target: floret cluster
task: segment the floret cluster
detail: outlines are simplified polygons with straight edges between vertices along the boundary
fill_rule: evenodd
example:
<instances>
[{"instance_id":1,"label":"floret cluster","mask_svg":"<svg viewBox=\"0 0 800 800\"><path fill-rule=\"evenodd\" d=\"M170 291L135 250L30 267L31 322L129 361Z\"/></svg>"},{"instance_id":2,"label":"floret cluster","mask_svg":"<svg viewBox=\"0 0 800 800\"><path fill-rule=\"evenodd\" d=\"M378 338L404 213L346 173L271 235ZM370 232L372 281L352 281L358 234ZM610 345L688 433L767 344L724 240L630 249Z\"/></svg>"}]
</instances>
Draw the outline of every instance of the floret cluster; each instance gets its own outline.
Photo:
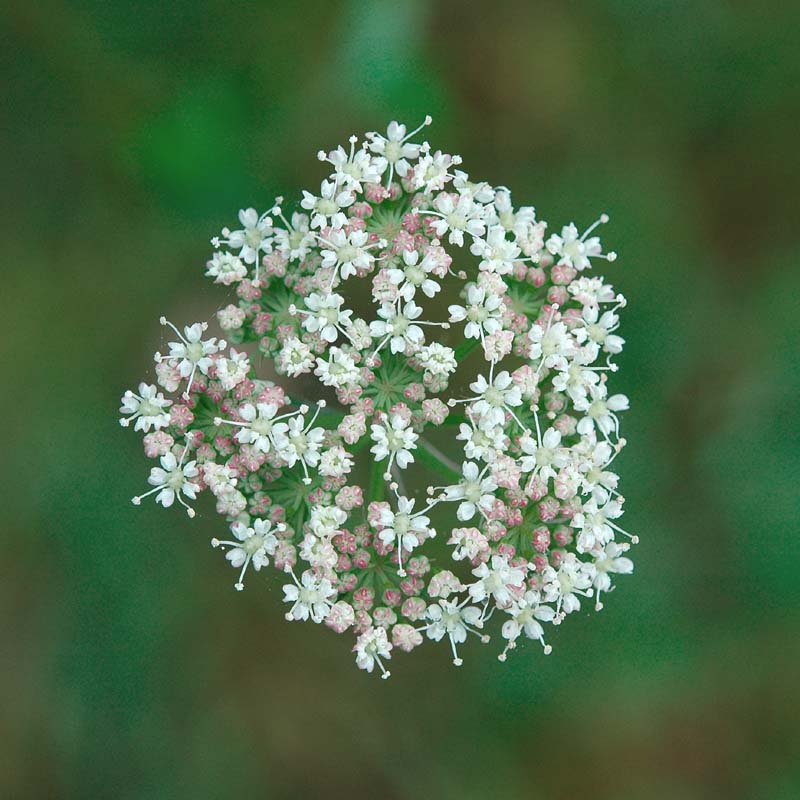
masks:
<instances>
[{"instance_id":1,"label":"floret cluster","mask_svg":"<svg viewBox=\"0 0 800 800\"><path fill-rule=\"evenodd\" d=\"M207 495L221 517L219 537L212 540L236 572L235 589L269 573L282 584L287 620L310 620L352 637L358 667L388 677L390 658L430 641L447 643L454 664L461 664L460 646L468 639L499 639L499 660L527 638L550 652L548 631L587 603L599 610L615 575L633 572L627 552L636 539L619 526L624 502L612 464L623 447L619 416L629 399L608 389L624 342L617 332L624 298L592 270L594 263L615 260L595 235L606 214L582 232L572 223L551 234L532 206L514 207L509 189L470 179L457 156L434 150L422 136L429 118L414 132L397 123L318 156L330 172L315 193L306 191L292 209L280 197L266 213L242 209L237 227L215 236L205 275L227 288L231 302L215 314L224 339L209 335L207 322L179 328L162 317L167 343L155 357L155 381L123 394L120 423L144 434L145 456L158 462L149 472L150 490L132 499L137 506L148 495L165 507L182 506L190 516Z\"/></svg>"}]
</instances>

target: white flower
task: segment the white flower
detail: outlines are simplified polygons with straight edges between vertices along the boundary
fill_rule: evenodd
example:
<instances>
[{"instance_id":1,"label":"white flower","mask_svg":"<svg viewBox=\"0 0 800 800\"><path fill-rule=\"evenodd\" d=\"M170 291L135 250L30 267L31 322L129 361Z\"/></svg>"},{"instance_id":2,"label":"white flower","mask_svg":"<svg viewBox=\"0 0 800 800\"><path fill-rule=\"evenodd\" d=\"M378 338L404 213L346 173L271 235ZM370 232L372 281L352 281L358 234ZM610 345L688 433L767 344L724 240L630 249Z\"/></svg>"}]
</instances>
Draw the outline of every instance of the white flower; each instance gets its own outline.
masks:
<instances>
[{"instance_id":1,"label":"white flower","mask_svg":"<svg viewBox=\"0 0 800 800\"><path fill-rule=\"evenodd\" d=\"M600 380L599 373L588 368L577 361L573 361L563 370L553 376L553 388L558 391L567 393L573 403L586 398L587 394Z\"/></svg>"},{"instance_id":2,"label":"white flower","mask_svg":"<svg viewBox=\"0 0 800 800\"><path fill-rule=\"evenodd\" d=\"M451 167L461 163L461 156L454 156L438 151L431 155L429 147L425 143L421 149L423 153L414 169L412 185L415 190L421 190L426 194L443 189L446 183L453 178L449 171Z\"/></svg>"},{"instance_id":3,"label":"white flower","mask_svg":"<svg viewBox=\"0 0 800 800\"><path fill-rule=\"evenodd\" d=\"M378 315L382 319L370 322L370 334L376 338L385 338L376 349L376 353L388 339L391 353L400 353L405 351L407 346L413 349L419 348L424 340L422 328L413 322L422 315L422 309L411 300L406 303L401 309L392 304L384 303L378 310Z\"/></svg>"},{"instance_id":4,"label":"white flower","mask_svg":"<svg viewBox=\"0 0 800 800\"><path fill-rule=\"evenodd\" d=\"M199 485L191 480L199 475L199 471L194 460L187 462L185 465L178 461L172 452L168 452L160 458L161 467L152 467L150 473L148 483L155 488L142 495L132 498L133 505L139 505L143 498L156 493L155 501L166 508L171 506L176 500L186 508L189 517L195 517L195 511L187 505L182 496L193 500L200 489Z\"/></svg>"},{"instance_id":5,"label":"white flower","mask_svg":"<svg viewBox=\"0 0 800 800\"><path fill-rule=\"evenodd\" d=\"M596 572L593 582L596 592L596 611L603 607L600 598L601 592L608 592L611 588L611 580L608 573L621 574L631 574L634 569L634 564L630 559L621 555L628 550L629 545L609 542L605 547L594 553L594 565Z\"/></svg>"},{"instance_id":6,"label":"white flower","mask_svg":"<svg viewBox=\"0 0 800 800\"><path fill-rule=\"evenodd\" d=\"M303 261L306 257L315 243L315 235L310 231L309 216L298 212L293 213L290 222L284 218L279 207L273 210L280 215L287 228L276 227L274 231L274 249L290 261Z\"/></svg>"},{"instance_id":7,"label":"white flower","mask_svg":"<svg viewBox=\"0 0 800 800\"><path fill-rule=\"evenodd\" d=\"M316 570L330 570L335 567L338 559L338 554L334 547L329 540L318 537L312 533L307 533L302 540L300 548L300 557Z\"/></svg>"},{"instance_id":8,"label":"white flower","mask_svg":"<svg viewBox=\"0 0 800 800\"><path fill-rule=\"evenodd\" d=\"M464 447L465 454L468 459L478 459L488 463L493 461L497 454L504 451L507 440L502 425L491 426L482 421L481 425L477 426L471 417L470 424L460 423L457 439L465 442Z\"/></svg>"},{"instance_id":9,"label":"white flower","mask_svg":"<svg viewBox=\"0 0 800 800\"><path fill-rule=\"evenodd\" d=\"M509 274L513 268L513 263L520 255L520 248L513 242L506 239L506 232L502 225L494 225L489 228L485 239L475 239L470 248L471 252L481 258L479 269L501 275Z\"/></svg>"},{"instance_id":10,"label":"white flower","mask_svg":"<svg viewBox=\"0 0 800 800\"><path fill-rule=\"evenodd\" d=\"M501 634L508 641L508 645L499 658L503 661L508 650L515 646L516 640L524 633L527 638L538 641L542 644L545 654L549 654L552 650L551 646L544 643L544 630L540 622L552 622L555 617L555 611L549 606L540 604L540 594L530 590L504 610L509 614L510 618L502 625Z\"/></svg>"},{"instance_id":11,"label":"white flower","mask_svg":"<svg viewBox=\"0 0 800 800\"><path fill-rule=\"evenodd\" d=\"M449 639L453 656L453 664L459 666L463 663L457 652L456 645L463 643L469 633L481 636L476 629L482 628L481 610L474 606L465 606L466 601L459 605L457 601L450 601L442 599L428 606L426 613L429 623L424 629L429 639L439 642L446 634Z\"/></svg>"},{"instance_id":12,"label":"white flower","mask_svg":"<svg viewBox=\"0 0 800 800\"><path fill-rule=\"evenodd\" d=\"M166 356L156 353L155 358L157 362L167 360L174 363L181 377L187 379L187 391L183 394L187 395L190 390L197 370L206 375L214 362L211 356L225 349L226 343L213 337L207 340L202 340L203 333L207 328L207 323L197 323L185 327L183 334L171 323L162 317L160 321L162 325L169 326L178 336L181 341L168 343L170 351Z\"/></svg>"},{"instance_id":13,"label":"white flower","mask_svg":"<svg viewBox=\"0 0 800 800\"><path fill-rule=\"evenodd\" d=\"M546 325L537 322L532 325L528 333L531 344L529 351L530 360L540 361L540 366L553 369L564 370L568 368L568 360L574 357L577 351L577 346L565 323L561 322L552 323L552 316Z\"/></svg>"},{"instance_id":14,"label":"white flower","mask_svg":"<svg viewBox=\"0 0 800 800\"><path fill-rule=\"evenodd\" d=\"M214 495L218 496L235 487L238 481L235 471L227 465L214 462L205 462L201 467L204 481Z\"/></svg>"},{"instance_id":15,"label":"white flower","mask_svg":"<svg viewBox=\"0 0 800 800\"><path fill-rule=\"evenodd\" d=\"M335 229L329 232L328 238L321 240L323 247L321 251L323 268L334 268L334 282L337 274L344 280L353 275L359 270L368 270L373 265L375 257L368 251L373 248L384 246L385 242L381 241L368 244L369 234L362 230L353 230L348 234L342 229Z\"/></svg>"},{"instance_id":16,"label":"white flower","mask_svg":"<svg viewBox=\"0 0 800 800\"><path fill-rule=\"evenodd\" d=\"M303 300L310 313L304 313L303 325L308 331L313 333L318 332L323 340L329 343L335 342L340 331L351 324L352 311L343 309L344 297L334 292L323 296L316 293L312 293Z\"/></svg>"},{"instance_id":17,"label":"white flower","mask_svg":"<svg viewBox=\"0 0 800 800\"><path fill-rule=\"evenodd\" d=\"M609 495L609 490L615 490L618 483L618 476L614 473L605 469L619 451L620 447L614 447L606 440L598 441L593 433L589 435L584 435L576 447L574 453L580 472L581 489L585 493L592 493L599 502L605 502Z\"/></svg>"},{"instance_id":18,"label":"white flower","mask_svg":"<svg viewBox=\"0 0 800 800\"><path fill-rule=\"evenodd\" d=\"M608 215L603 215L580 236L576 227L573 223L563 227L560 235L552 234L545 244L551 254L558 257L558 264L570 266L579 271L586 269L591 267L590 257L600 257L612 262L617 257L613 252L603 255L599 237L586 238L598 225L608 221Z\"/></svg>"},{"instance_id":19,"label":"white flower","mask_svg":"<svg viewBox=\"0 0 800 800\"><path fill-rule=\"evenodd\" d=\"M349 153L341 146L326 155L323 150L318 153L319 160L326 161L334 166L335 172L331 177L344 186L348 187L353 191L359 193L363 192L363 184L374 183L379 183L382 175L387 167L387 160L380 156L373 156L362 146L359 150L354 149L358 137L351 136Z\"/></svg>"},{"instance_id":20,"label":"white flower","mask_svg":"<svg viewBox=\"0 0 800 800\"><path fill-rule=\"evenodd\" d=\"M311 531L317 536L321 538L329 538L339 531L347 519L347 513L342 509L337 506L323 505L314 505L311 509L309 520L307 524Z\"/></svg>"},{"instance_id":21,"label":"white flower","mask_svg":"<svg viewBox=\"0 0 800 800\"><path fill-rule=\"evenodd\" d=\"M318 417L320 406L311 421L307 425L303 414L292 417L286 422L279 422L273 426L273 436L276 449L289 468L294 467L297 462L301 463L305 476L303 480L306 484L310 483L307 467L315 467L320 461L320 449L324 440L325 430L321 427L311 428Z\"/></svg>"},{"instance_id":22,"label":"white flower","mask_svg":"<svg viewBox=\"0 0 800 800\"><path fill-rule=\"evenodd\" d=\"M309 372L314 363L311 348L297 337L290 337L284 341L283 346L277 358L277 362L281 370L291 377L296 377L301 374Z\"/></svg>"},{"instance_id":23,"label":"white flower","mask_svg":"<svg viewBox=\"0 0 800 800\"><path fill-rule=\"evenodd\" d=\"M603 277L580 277L573 281L568 288L569 293L574 296L577 301L585 305L595 305L601 303L607 303L612 302L617 299L612 286L604 283Z\"/></svg>"},{"instance_id":24,"label":"white flower","mask_svg":"<svg viewBox=\"0 0 800 800\"><path fill-rule=\"evenodd\" d=\"M544 245L544 237L547 226L546 222L525 221L515 226L516 243L520 248L523 255L531 259L531 262L536 263L540 262ZM521 208L518 213L525 210ZM530 212L534 211L531 207Z\"/></svg>"},{"instance_id":25,"label":"white flower","mask_svg":"<svg viewBox=\"0 0 800 800\"><path fill-rule=\"evenodd\" d=\"M304 621L310 618L314 623L320 623L328 614L337 593L335 589L327 578L317 578L311 570L305 570L299 582L293 572L290 573L294 583L283 586L284 596L284 602L289 602L293 604L286 616L287 621Z\"/></svg>"},{"instance_id":26,"label":"white flower","mask_svg":"<svg viewBox=\"0 0 800 800\"><path fill-rule=\"evenodd\" d=\"M338 388L360 382L361 374L352 357L338 347L331 347L329 351L329 357L327 361L321 358L317 358L317 367L314 372L321 380L324 385Z\"/></svg>"},{"instance_id":27,"label":"white flower","mask_svg":"<svg viewBox=\"0 0 800 800\"><path fill-rule=\"evenodd\" d=\"M381 677L385 679L389 678L391 673L385 669L381 659L391 659L390 651L394 648L387 638L386 630L381 627L372 627L360 634L353 649L356 654L356 663L359 668L371 673L376 663L381 671Z\"/></svg>"},{"instance_id":28,"label":"white flower","mask_svg":"<svg viewBox=\"0 0 800 800\"><path fill-rule=\"evenodd\" d=\"M385 477L390 477L393 464L396 463L403 470L414 460L411 450L416 449L416 442L419 436L410 426L408 421L398 414L394 414L386 422L371 425L371 437L375 444L369 451L375 456L376 463L389 457L389 461L385 473Z\"/></svg>"},{"instance_id":29,"label":"white flower","mask_svg":"<svg viewBox=\"0 0 800 800\"><path fill-rule=\"evenodd\" d=\"M226 546L230 548L225 555L226 559L237 569L241 567L241 571L235 588L240 591L244 588L243 579L248 566L252 563L253 568L257 571L269 564L269 556L274 555L277 544L277 539L272 531L272 524L269 520L255 519L251 528L241 522L234 522L231 526L231 530L237 541L231 541L212 539L212 547ZM279 524L277 529L282 530L285 526Z\"/></svg>"},{"instance_id":30,"label":"white flower","mask_svg":"<svg viewBox=\"0 0 800 800\"><path fill-rule=\"evenodd\" d=\"M157 387L143 382L139 385L139 395L128 389L122 397L119 412L131 416L120 418L119 422L122 427L128 427L132 421L136 420L134 430L138 431L149 432L152 426L156 431L170 424L170 414L166 410L173 402L163 397L163 393L157 391Z\"/></svg>"},{"instance_id":31,"label":"white flower","mask_svg":"<svg viewBox=\"0 0 800 800\"><path fill-rule=\"evenodd\" d=\"M383 157L389 166L387 185L391 183L394 172L404 178L410 167L409 160L416 160L420 154L420 145L414 144L407 141L419 132L422 128L431 123L431 116L426 116L424 122L417 128L409 133L406 132L406 126L395 121L390 122L385 137L375 132L367 134L369 150Z\"/></svg>"},{"instance_id":32,"label":"white flower","mask_svg":"<svg viewBox=\"0 0 800 800\"><path fill-rule=\"evenodd\" d=\"M560 622L564 615L577 611L581 607L579 595L584 596L591 596L590 588L596 571L593 565L579 560L574 553L567 553L558 569L551 567L546 567L542 574L544 602L557 602L555 623Z\"/></svg>"},{"instance_id":33,"label":"white flower","mask_svg":"<svg viewBox=\"0 0 800 800\"><path fill-rule=\"evenodd\" d=\"M621 504L616 501L610 501L600 508L593 496L583 506L580 512L575 514L571 521L571 526L580 532L576 544L578 552L586 552L594 549L597 544L603 546L614 538L614 530L617 526L609 520L618 519L624 513Z\"/></svg>"},{"instance_id":34,"label":"white flower","mask_svg":"<svg viewBox=\"0 0 800 800\"><path fill-rule=\"evenodd\" d=\"M522 405L521 388L514 383L508 371L501 371L489 382L482 374L470 385L470 389L476 393L471 407L475 415L481 418L483 423L489 428L504 424L506 410L513 415L512 408Z\"/></svg>"},{"instance_id":35,"label":"white flower","mask_svg":"<svg viewBox=\"0 0 800 800\"><path fill-rule=\"evenodd\" d=\"M502 303L500 296L493 294L487 294L485 287L472 284L467 289L466 306L453 305L449 306L450 322L458 322L466 320L465 333L465 338L483 338L484 334L493 334L501 329Z\"/></svg>"},{"instance_id":36,"label":"white flower","mask_svg":"<svg viewBox=\"0 0 800 800\"><path fill-rule=\"evenodd\" d=\"M210 260L207 264L206 276L214 278L214 282L220 284L228 286L247 277L247 269L240 258L228 252L215 252Z\"/></svg>"},{"instance_id":37,"label":"white flower","mask_svg":"<svg viewBox=\"0 0 800 800\"><path fill-rule=\"evenodd\" d=\"M484 214L484 207L476 202L470 194L455 194L448 192L441 192L435 199L433 204L435 211L420 212L424 214L435 214L436 218L432 221L432 226L437 235L441 238L447 233L449 243L462 247L464 240L464 233L468 233L473 237L482 237L485 231Z\"/></svg>"},{"instance_id":38,"label":"white flower","mask_svg":"<svg viewBox=\"0 0 800 800\"><path fill-rule=\"evenodd\" d=\"M216 363L216 375L222 386L227 391L232 390L246 378L250 368L250 363L246 353L237 351L231 347L229 358L219 359Z\"/></svg>"},{"instance_id":39,"label":"white flower","mask_svg":"<svg viewBox=\"0 0 800 800\"><path fill-rule=\"evenodd\" d=\"M567 451L561 447L561 435L555 428L549 428L543 433L541 444L537 444L536 440L528 436L521 437L520 446L524 455L520 460L520 466L524 472L532 472L538 475L543 482L556 477L556 470L563 468L568 462Z\"/></svg>"},{"instance_id":40,"label":"white flower","mask_svg":"<svg viewBox=\"0 0 800 800\"><path fill-rule=\"evenodd\" d=\"M471 561L480 557L486 557L490 551L490 544L488 538L478 529L473 527L465 528L453 528L447 543L449 545L455 545L452 555L454 560L458 560L467 559Z\"/></svg>"},{"instance_id":41,"label":"white flower","mask_svg":"<svg viewBox=\"0 0 800 800\"><path fill-rule=\"evenodd\" d=\"M319 473L324 476L338 478L342 477L350 472L352 468L353 462L352 458L343 446L337 445L323 452L318 467Z\"/></svg>"},{"instance_id":42,"label":"white flower","mask_svg":"<svg viewBox=\"0 0 800 800\"><path fill-rule=\"evenodd\" d=\"M474 182L464 170L454 169L453 186L461 194L470 196L476 202L482 204L492 204L495 196L495 189L488 183L484 181ZM492 214L492 209L490 205L483 210L484 215L491 218Z\"/></svg>"},{"instance_id":43,"label":"white flower","mask_svg":"<svg viewBox=\"0 0 800 800\"><path fill-rule=\"evenodd\" d=\"M250 444L257 452L268 453L272 445L272 432L278 407L275 403L258 403L254 405L246 402L239 410L240 422L221 420L220 421L240 428L235 435L235 439L242 444Z\"/></svg>"},{"instance_id":44,"label":"white flower","mask_svg":"<svg viewBox=\"0 0 800 800\"><path fill-rule=\"evenodd\" d=\"M437 266L437 262L433 254L427 253L420 262L419 258L420 254L417 250L404 250L402 254L403 264L402 268L394 268L387 270L387 275L390 282L398 287L399 296L408 301L413 299L418 288L428 297L433 298L440 290L440 285L428 276Z\"/></svg>"},{"instance_id":45,"label":"white flower","mask_svg":"<svg viewBox=\"0 0 800 800\"><path fill-rule=\"evenodd\" d=\"M311 217L311 229L329 227L340 228L346 224L346 218L342 210L355 203L355 196L349 188L340 186L334 181L325 180L321 183L320 196L317 197L304 190L301 204L302 208L312 212Z\"/></svg>"},{"instance_id":46,"label":"white flower","mask_svg":"<svg viewBox=\"0 0 800 800\"><path fill-rule=\"evenodd\" d=\"M421 540L435 535L435 531L430 528L430 519L422 512L413 513L415 501L406 497L397 495L397 511L393 512L390 507L382 507L379 519L380 528L378 536L385 545L394 543L397 548L399 560L399 567L398 574L402 577L406 574L403 568L402 557L404 550L411 551L419 545Z\"/></svg>"},{"instance_id":47,"label":"white flower","mask_svg":"<svg viewBox=\"0 0 800 800\"><path fill-rule=\"evenodd\" d=\"M423 346L416 355L416 359L425 370L432 375L446 377L455 372L458 365L455 356L455 351L451 348L438 342L434 342L430 344Z\"/></svg>"},{"instance_id":48,"label":"white flower","mask_svg":"<svg viewBox=\"0 0 800 800\"><path fill-rule=\"evenodd\" d=\"M577 399L574 403L575 411L584 412L585 416L579 421L577 429L580 434L585 435L589 434L595 426L607 438L612 432L618 436L619 430L619 419L616 413L629 409L629 401L625 395L619 394L605 398L603 384L595 386L590 387L589 396Z\"/></svg>"},{"instance_id":49,"label":"white flower","mask_svg":"<svg viewBox=\"0 0 800 800\"><path fill-rule=\"evenodd\" d=\"M515 211L511 201L511 192L505 187L498 187L495 192L493 202L494 214L491 218L493 223L501 225L506 231L514 233L518 237L524 234L528 227L536 221L534 208L529 206L520 207Z\"/></svg>"},{"instance_id":50,"label":"white flower","mask_svg":"<svg viewBox=\"0 0 800 800\"><path fill-rule=\"evenodd\" d=\"M257 264L259 252L268 252L271 246L272 226L272 219L266 214L260 215L254 208L239 210L239 219L242 229L232 231L227 227L222 230L223 239L217 238L212 239L212 244L218 248L222 243L234 250L239 250L239 256L247 264Z\"/></svg>"},{"instance_id":51,"label":"white flower","mask_svg":"<svg viewBox=\"0 0 800 800\"><path fill-rule=\"evenodd\" d=\"M494 495L497 485L491 477L486 477L487 467L481 473L476 462L464 462L462 466L462 480L457 484L445 487L445 501L461 501L457 511L457 518L461 521L466 521L471 519L479 510L484 517L494 503Z\"/></svg>"},{"instance_id":52,"label":"white flower","mask_svg":"<svg viewBox=\"0 0 800 800\"><path fill-rule=\"evenodd\" d=\"M575 333L576 340L581 343L588 341L598 346L608 353L617 354L622 351L624 344L624 339L613 333L619 326L619 317L614 311L609 310L600 315L597 305L585 305L582 315L585 326L577 329Z\"/></svg>"},{"instance_id":53,"label":"white flower","mask_svg":"<svg viewBox=\"0 0 800 800\"><path fill-rule=\"evenodd\" d=\"M470 596L474 602L484 602L492 597L499 608L507 607L513 599L522 595L525 578L525 570L509 565L507 557L500 555L492 555L490 567L486 562L481 564L473 570L473 575L479 579L476 583L471 584L468 588Z\"/></svg>"}]
</instances>

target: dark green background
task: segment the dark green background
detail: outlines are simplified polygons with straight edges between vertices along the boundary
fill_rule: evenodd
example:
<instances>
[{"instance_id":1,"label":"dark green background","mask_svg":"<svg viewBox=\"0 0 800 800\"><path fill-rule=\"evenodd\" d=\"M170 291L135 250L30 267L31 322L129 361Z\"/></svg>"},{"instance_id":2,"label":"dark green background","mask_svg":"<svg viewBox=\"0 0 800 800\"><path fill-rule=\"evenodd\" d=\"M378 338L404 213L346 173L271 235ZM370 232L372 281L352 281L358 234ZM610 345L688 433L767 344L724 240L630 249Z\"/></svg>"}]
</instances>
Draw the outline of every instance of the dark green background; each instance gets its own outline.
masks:
<instances>
[{"instance_id":1,"label":"dark green background","mask_svg":"<svg viewBox=\"0 0 800 800\"><path fill-rule=\"evenodd\" d=\"M42 2L5 4L2 14L2 373L4 413L0 679L0 798L484 798L796 798L800 796L798 643L798 323L800 4L785 2L661 1L582 3L337 2L234 5L226 2ZM218 529L213 513L196 520L128 500L145 486L147 467L137 436L116 424L118 397L150 370L149 356L160 343L159 314L185 323L207 316L225 297L202 276L209 238L244 205L266 206L277 193L293 198L323 175L314 153L396 118L413 123L432 113L431 142L463 156L471 174L511 186L518 203L532 203L551 224L587 224L603 209L613 216L604 239L621 257L606 273L629 298L621 331L628 341L617 383L633 400L623 428L630 445L620 461L629 527L640 534L635 576L623 580L601 614L579 615L553 635L553 656L525 647L501 666L492 648L468 647L463 669L451 668L444 646L396 659L388 683L356 671L344 636L283 621L277 575L234 593L230 569L207 542Z\"/></svg>"}]
</instances>

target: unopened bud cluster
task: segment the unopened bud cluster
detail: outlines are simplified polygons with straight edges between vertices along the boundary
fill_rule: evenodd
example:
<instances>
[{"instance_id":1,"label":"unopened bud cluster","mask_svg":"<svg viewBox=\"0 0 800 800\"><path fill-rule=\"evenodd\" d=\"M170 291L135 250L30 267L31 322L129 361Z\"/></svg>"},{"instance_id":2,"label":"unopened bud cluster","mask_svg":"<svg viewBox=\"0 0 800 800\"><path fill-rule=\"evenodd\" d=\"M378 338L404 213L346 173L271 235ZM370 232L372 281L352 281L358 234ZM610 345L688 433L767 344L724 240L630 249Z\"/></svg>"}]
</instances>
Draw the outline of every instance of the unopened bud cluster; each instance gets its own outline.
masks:
<instances>
[{"instance_id":1,"label":"unopened bud cluster","mask_svg":"<svg viewBox=\"0 0 800 800\"><path fill-rule=\"evenodd\" d=\"M633 572L626 553L636 540L619 525L624 506L612 464L622 448L619 414L629 406L626 396L611 393L608 380L624 342L617 332L624 298L591 270L595 260L614 260L595 234L605 215L581 233L573 223L550 235L532 206L513 207L509 189L471 180L456 157L418 141L429 118L412 133L399 123L318 156L331 170L316 193L305 192L293 211L279 198L269 211L241 210L238 230L223 229L205 273L236 296L216 316L226 340L208 335L205 322L178 328L162 317L168 350L155 355L156 386L143 383L122 395L121 424L143 432L145 454L159 463L150 470L150 490L132 500L136 504L149 495L165 507L180 505L193 517L195 504L207 494L224 520L220 537L212 540L236 571L235 589L270 565L282 576L287 620L309 620L353 636L357 666L389 677L388 662L397 651L411 651L427 640L446 642L454 664L462 663L458 647L471 636L485 642L498 637L500 661L524 639L535 640L549 654L546 631L587 602L599 610L615 575ZM265 358L285 386L257 376Z\"/></svg>"}]
</instances>

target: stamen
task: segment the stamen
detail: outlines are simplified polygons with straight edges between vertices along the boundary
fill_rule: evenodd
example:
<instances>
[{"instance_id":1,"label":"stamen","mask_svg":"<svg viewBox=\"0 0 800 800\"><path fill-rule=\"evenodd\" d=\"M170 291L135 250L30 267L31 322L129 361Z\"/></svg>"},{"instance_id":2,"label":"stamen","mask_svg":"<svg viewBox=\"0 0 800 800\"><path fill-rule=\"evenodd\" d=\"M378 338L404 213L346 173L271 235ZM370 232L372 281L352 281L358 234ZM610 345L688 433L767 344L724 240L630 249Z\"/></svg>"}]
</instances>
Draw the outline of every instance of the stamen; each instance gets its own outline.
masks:
<instances>
[{"instance_id":1,"label":"stamen","mask_svg":"<svg viewBox=\"0 0 800 800\"><path fill-rule=\"evenodd\" d=\"M241 571L238 582L234 585L237 591L242 591L244 587L243 580L244 575L250 563L251 559L251 555L249 553L246 558Z\"/></svg>"},{"instance_id":2,"label":"stamen","mask_svg":"<svg viewBox=\"0 0 800 800\"><path fill-rule=\"evenodd\" d=\"M167 326L171 328L176 334L184 345L188 346L189 345L188 341L184 337L184 336L174 324L167 320L165 316L161 316L159 321L162 326ZM205 326L203 329L205 330Z\"/></svg>"},{"instance_id":3,"label":"stamen","mask_svg":"<svg viewBox=\"0 0 800 800\"><path fill-rule=\"evenodd\" d=\"M591 232L595 230L599 225L608 223L609 219L608 215L604 213L594 222L587 228L581 237L579 241L583 242Z\"/></svg>"},{"instance_id":4,"label":"stamen","mask_svg":"<svg viewBox=\"0 0 800 800\"><path fill-rule=\"evenodd\" d=\"M422 123L415 129L411 132L406 135L401 141L403 143L407 141L419 132L425 127L432 123L432 118L430 115L426 115Z\"/></svg>"},{"instance_id":5,"label":"stamen","mask_svg":"<svg viewBox=\"0 0 800 800\"><path fill-rule=\"evenodd\" d=\"M463 661L458 655L455 642L452 633L448 634L453 656L453 661L452 663L456 666L461 666L463 663Z\"/></svg>"}]
</instances>

